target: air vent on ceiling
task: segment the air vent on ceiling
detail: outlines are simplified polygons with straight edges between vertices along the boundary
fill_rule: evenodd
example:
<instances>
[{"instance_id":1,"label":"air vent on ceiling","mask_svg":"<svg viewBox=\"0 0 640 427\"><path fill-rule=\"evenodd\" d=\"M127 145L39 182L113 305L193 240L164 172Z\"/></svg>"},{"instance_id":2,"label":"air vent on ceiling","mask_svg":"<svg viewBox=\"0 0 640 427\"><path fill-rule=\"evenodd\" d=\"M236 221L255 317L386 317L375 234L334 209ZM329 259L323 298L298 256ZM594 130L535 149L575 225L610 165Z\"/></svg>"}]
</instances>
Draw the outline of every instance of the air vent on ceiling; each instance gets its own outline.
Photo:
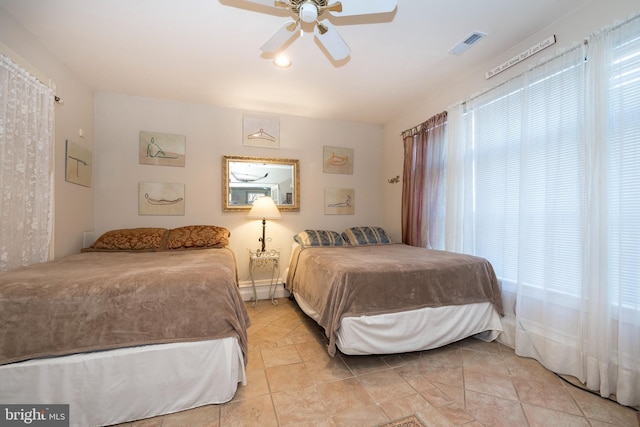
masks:
<instances>
[{"instance_id":1,"label":"air vent on ceiling","mask_svg":"<svg viewBox=\"0 0 640 427\"><path fill-rule=\"evenodd\" d=\"M467 37L461 42L452 48L449 52L456 55L460 55L470 48L470 47L476 43L488 34L477 31L471 34Z\"/></svg>"}]
</instances>

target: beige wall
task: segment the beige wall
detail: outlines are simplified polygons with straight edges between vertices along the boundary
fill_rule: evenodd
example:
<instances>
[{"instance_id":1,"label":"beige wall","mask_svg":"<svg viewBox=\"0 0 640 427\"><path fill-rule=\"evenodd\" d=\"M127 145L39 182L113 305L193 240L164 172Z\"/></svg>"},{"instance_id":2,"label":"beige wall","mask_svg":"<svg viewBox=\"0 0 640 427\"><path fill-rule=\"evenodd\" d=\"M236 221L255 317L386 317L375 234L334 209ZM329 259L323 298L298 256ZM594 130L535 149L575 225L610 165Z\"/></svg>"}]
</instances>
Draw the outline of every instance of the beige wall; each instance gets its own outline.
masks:
<instances>
[{"instance_id":1,"label":"beige wall","mask_svg":"<svg viewBox=\"0 0 640 427\"><path fill-rule=\"evenodd\" d=\"M383 175L388 176L402 175L403 150L402 145L401 132L425 121L432 116L447 109L451 105L487 90L519 74L528 67L557 54L563 49L581 43L589 35L605 27L610 26L640 12L640 3L636 0L595 0L582 8L533 35L499 56L470 72L466 77L458 81L450 81L441 92L432 94L421 103L411 106L400 116L387 122L384 127L383 166ZM389 202L383 205L384 213L384 226L393 236L401 236L401 184L384 186L384 200ZM553 46L488 80L485 79L485 73L553 34L557 35L557 43ZM483 48L481 43L473 49Z\"/></svg>"},{"instance_id":2,"label":"beige wall","mask_svg":"<svg viewBox=\"0 0 640 427\"><path fill-rule=\"evenodd\" d=\"M173 227L192 224L211 224L225 226L231 230L231 246L237 257L240 281L248 280L248 248L256 249L261 231L260 221L248 220L245 213L226 213L222 211L221 166L223 155L235 155L299 159L301 176L301 211L294 213L283 213L283 220L267 222L268 248L281 248L283 262L288 263L294 234L306 228L322 228L340 231L349 226L382 224L382 187L387 182L380 173L382 166L382 126L288 116L270 116L280 120L280 149L248 147L242 145L242 116L250 112L203 105L106 93L96 93L95 165L95 231L99 234L109 229L144 226ZM185 183L185 216L138 216L138 182ZM139 131L186 135L186 167L141 165L138 161ZM350 148L354 150L354 175L330 174L322 172L322 154L324 145ZM325 187L355 188L355 215L325 215L323 205Z\"/></svg>"},{"instance_id":3,"label":"beige wall","mask_svg":"<svg viewBox=\"0 0 640 427\"><path fill-rule=\"evenodd\" d=\"M97 234L110 228L149 225L174 226L193 223L221 224L233 229L233 247L239 257L241 275L246 279L245 247L256 247L260 225L246 220L242 214L222 213L221 208L220 171L221 156L226 154L297 158L301 160L302 212L285 214L284 220L268 224L272 247L282 247L287 257L292 234L304 228L327 228L339 230L351 225L378 224L384 226L395 240L400 239L401 184L389 184L386 180L402 173L402 144L400 133L461 100L498 84L562 48L581 42L587 35L638 12L637 0L595 0L584 8L540 31L467 75L464 79L450 82L444 90L409 108L399 118L393 118L383 127L336 121L327 121L289 116L280 117L282 143L279 150L242 147L241 141L241 120L244 112L201 105L97 93L95 101L93 92L0 7L0 41L56 83L58 94L65 104L56 106L56 185L55 256L59 257L78 251L82 245L82 232L95 230ZM158 167L138 165L136 156L137 136L140 129L187 135L187 166L183 168ZM187 205L185 217L143 217L137 215L137 189L138 181L185 182ZM89 189L64 181L65 139L71 139L94 151L94 186ZM322 174L321 156L323 144L355 149L355 171L353 176ZM324 187L356 188L356 215L323 215L322 203ZM551 34L557 35L558 43L553 47L489 80L484 79L485 72ZM80 127L84 130L85 138L78 137Z\"/></svg>"},{"instance_id":4,"label":"beige wall","mask_svg":"<svg viewBox=\"0 0 640 427\"><path fill-rule=\"evenodd\" d=\"M64 177L65 159L65 142L68 138L88 149L93 149L93 93L84 83L77 79L71 71L62 64L35 39L32 34L14 20L0 7L0 42L28 63L42 79L51 79L56 84L56 94L64 100L64 104L55 106L55 217L54 256L58 257L77 252L81 248L83 231L92 230L94 221L93 189L66 182ZM78 131L82 127L86 138L79 138Z\"/></svg>"}]
</instances>

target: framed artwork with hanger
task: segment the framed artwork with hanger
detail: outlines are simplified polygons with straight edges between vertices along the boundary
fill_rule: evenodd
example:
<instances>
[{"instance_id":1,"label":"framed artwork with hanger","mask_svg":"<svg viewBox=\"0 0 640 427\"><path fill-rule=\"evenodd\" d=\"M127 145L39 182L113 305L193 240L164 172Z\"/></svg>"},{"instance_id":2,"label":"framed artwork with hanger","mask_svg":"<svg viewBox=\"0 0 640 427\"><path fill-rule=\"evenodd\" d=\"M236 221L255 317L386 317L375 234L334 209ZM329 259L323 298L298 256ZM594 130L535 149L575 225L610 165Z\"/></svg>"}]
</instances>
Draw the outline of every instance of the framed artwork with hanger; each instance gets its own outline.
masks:
<instances>
[{"instance_id":1,"label":"framed artwork with hanger","mask_svg":"<svg viewBox=\"0 0 640 427\"><path fill-rule=\"evenodd\" d=\"M253 117L243 116L243 145L248 146L268 148L279 148L280 142L279 119Z\"/></svg>"}]
</instances>

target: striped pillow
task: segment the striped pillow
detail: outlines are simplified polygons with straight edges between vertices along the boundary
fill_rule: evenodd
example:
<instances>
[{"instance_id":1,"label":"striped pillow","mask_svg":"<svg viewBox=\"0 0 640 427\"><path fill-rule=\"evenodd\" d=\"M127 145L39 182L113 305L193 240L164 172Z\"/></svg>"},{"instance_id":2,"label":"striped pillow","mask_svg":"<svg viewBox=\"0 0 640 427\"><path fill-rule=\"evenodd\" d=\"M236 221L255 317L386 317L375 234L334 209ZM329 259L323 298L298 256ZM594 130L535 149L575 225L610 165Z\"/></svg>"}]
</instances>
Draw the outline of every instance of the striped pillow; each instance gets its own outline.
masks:
<instances>
[{"instance_id":1,"label":"striped pillow","mask_svg":"<svg viewBox=\"0 0 640 427\"><path fill-rule=\"evenodd\" d=\"M366 226L364 227L352 227L345 230L341 235L347 244L354 245L383 244L393 243L382 227L376 227Z\"/></svg>"},{"instance_id":2,"label":"striped pillow","mask_svg":"<svg viewBox=\"0 0 640 427\"><path fill-rule=\"evenodd\" d=\"M294 236L294 241L303 246L342 246L346 245L341 235L337 232L329 230L305 230L299 233Z\"/></svg>"}]
</instances>

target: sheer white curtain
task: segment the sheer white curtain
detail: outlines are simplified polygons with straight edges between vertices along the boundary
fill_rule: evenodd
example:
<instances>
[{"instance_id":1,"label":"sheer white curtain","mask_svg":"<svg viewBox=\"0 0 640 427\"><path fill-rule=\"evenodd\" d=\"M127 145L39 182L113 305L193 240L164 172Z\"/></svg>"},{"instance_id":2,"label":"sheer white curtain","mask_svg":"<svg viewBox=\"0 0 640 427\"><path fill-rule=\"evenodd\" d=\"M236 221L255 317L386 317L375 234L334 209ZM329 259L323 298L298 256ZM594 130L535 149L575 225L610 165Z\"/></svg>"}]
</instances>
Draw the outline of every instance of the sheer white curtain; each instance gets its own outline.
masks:
<instances>
[{"instance_id":1,"label":"sheer white curtain","mask_svg":"<svg viewBox=\"0 0 640 427\"><path fill-rule=\"evenodd\" d=\"M640 406L640 217L640 18L591 36L587 46L576 47L498 87L448 111L449 129L447 175L447 216L445 229L447 248L474 254L490 259L501 282L506 312L504 342L514 346L518 355L536 358L552 371L575 376L605 397L614 395L621 404Z\"/></svg>"},{"instance_id":2,"label":"sheer white curtain","mask_svg":"<svg viewBox=\"0 0 640 427\"><path fill-rule=\"evenodd\" d=\"M640 405L640 15L622 25L592 35L588 41L586 118L587 128L586 136L588 205L590 214L583 230L588 244L584 257L584 284L588 297L584 301L584 375L588 387L601 390L601 395L616 394L619 402L631 405Z\"/></svg>"},{"instance_id":3,"label":"sheer white curtain","mask_svg":"<svg viewBox=\"0 0 640 427\"><path fill-rule=\"evenodd\" d=\"M53 220L53 185L52 162L54 115L54 95L51 90L4 55L0 55L0 251L0 271L48 260L52 238Z\"/></svg>"}]
</instances>

